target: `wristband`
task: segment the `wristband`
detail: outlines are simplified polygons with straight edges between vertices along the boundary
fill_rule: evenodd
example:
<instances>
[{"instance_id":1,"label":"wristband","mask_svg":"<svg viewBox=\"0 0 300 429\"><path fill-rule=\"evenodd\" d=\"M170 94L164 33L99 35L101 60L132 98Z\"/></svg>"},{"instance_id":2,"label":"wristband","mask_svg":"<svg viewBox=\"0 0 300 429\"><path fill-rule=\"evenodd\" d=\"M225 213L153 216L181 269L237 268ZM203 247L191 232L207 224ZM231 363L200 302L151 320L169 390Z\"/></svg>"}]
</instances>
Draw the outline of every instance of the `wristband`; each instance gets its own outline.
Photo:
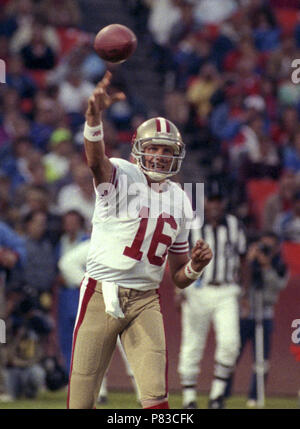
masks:
<instances>
[{"instance_id":1,"label":"wristband","mask_svg":"<svg viewBox=\"0 0 300 429\"><path fill-rule=\"evenodd\" d=\"M99 142L97 141L103 140L104 136L103 130L103 126L102 121L99 125L92 127L87 124L87 122L85 122L84 129L84 138L92 142Z\"/></svg>"},{"instance_id":2,"label":"wristband","mask_svg":"<svg viewBox=\"0 0 300 429\"><path fill-rule=\"evenodd\" d=\"M192 262L191 260L185 265L184 272L184 273L186 277L192 280L196 280L201 276L203 269L199 272L196 271L192 268L191 263Z\"/></svg>"}]
</instances>

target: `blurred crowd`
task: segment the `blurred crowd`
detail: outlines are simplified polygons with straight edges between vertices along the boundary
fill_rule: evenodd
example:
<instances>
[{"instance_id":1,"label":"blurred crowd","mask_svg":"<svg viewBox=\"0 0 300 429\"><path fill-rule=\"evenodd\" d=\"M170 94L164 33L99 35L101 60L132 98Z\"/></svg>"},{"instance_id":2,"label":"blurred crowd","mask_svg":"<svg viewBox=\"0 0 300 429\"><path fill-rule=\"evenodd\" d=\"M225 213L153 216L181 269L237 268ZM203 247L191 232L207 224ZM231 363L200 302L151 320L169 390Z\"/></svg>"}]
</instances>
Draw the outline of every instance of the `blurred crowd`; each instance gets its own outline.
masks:
<instances>
[{"instance_id":1,"label":"blurred crowd","mask_svg":"<svg viewBox=\"0 0 300 429\"><path fill-rule=\"evenodd\" d=\"M7 338L14 338L12 355L10 348L5 358L11 375L10 384L14 396L20 395L22 380L32 377L33 381L28 396L33 395L39 380L44 379L53 387L51 373L59 367L56 360L49 362L49 356L61 358L56 326L57 318L57 290L69 289L57 267L59 258L89 236L94 204L94 192L91 175L85 163L82 132L87 99L97 81L101 79L107 66L93 51L93 34L84 31L81 25L83 13L76 0L0 0L0 57L6 63L6 84L0 84L0 270L5 290L1 295L1 317L7 320ZM148 52L155 71L159 74L164 91L160 110L154 114L166 116L181 129L189 152L199 160L195 167L194 177L217 183L222 189L229 209L245 222L249 236L259 230L274 231L283 240L300 243L300 86L292 82L292 61L300 57L300 10L297 1L263 0L125 0L139 40ZM113 90L126 92L128 98L110 108L104 120L105 141L109 156L129 157L131 138L135 129L152 112L141 92L139 100L132 96L121 67L112 67L114 73ZM25 376L23 369L44 362ZM66 382L62 370L59 383Z\"/></svg>"}]
</instances>

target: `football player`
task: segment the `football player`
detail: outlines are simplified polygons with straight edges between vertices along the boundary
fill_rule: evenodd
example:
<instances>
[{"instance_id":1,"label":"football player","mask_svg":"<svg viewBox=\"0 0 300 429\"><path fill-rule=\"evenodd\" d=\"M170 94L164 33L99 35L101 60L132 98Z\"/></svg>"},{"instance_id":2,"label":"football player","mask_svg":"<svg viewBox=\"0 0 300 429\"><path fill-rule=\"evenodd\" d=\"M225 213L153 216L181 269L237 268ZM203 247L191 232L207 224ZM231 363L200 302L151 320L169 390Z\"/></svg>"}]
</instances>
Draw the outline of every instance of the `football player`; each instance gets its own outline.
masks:
<instances>
[{"instance_id":1,"label":"football player","mask_svg":"<svg viewBox=\"0 0 300 429\"><path fill-rule=\"evenodd\" d=\"M173 281L180 289L189 286L199 275L212 258L212 253L208 245L202 240L197 241L189 256L188 234L192 211L190 203L182 189L168 178L179 172L185 153L185 146L178 130L174 124L163 118L151 118L139 126L133 139L132 155L137 160L135 164L122 159L108 158L105 154L103 130L101 119L102 112L115 102L126 98L122 92L110 96L108 90L112 74L107 71L89 99L84 133L87 162L92 172L96 196L95 210L92 221L93 226L85 276L81 286L78 311L73 336L72 357L68 397L68 408L95 408L99 388L115 348L119 336L134 374L143 408L168 409L166 345L163 322L157 290L162 279L167 257Z\"/></svg>"}]
</instances>

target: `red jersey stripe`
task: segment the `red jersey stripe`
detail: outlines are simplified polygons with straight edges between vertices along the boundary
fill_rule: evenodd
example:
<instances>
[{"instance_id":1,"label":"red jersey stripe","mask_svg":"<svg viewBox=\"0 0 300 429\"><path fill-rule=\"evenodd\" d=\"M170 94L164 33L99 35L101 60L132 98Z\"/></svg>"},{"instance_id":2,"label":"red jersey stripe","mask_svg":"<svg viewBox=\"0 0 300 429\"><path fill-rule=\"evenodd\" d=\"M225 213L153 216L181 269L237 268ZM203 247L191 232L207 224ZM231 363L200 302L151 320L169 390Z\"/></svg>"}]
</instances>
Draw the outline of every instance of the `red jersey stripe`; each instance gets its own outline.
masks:
<instances>
[{"instance_id":1,"label":"red jersey stripe","mask_svg":"<svg viewBox=\"0 0 300 429\"><path fill-rule=\"evenodd\" d=\"M189 249L179 250L175 250L169 249L168 252L176 254L187 254L189 253Z\"/></svg>"}]
</instances>

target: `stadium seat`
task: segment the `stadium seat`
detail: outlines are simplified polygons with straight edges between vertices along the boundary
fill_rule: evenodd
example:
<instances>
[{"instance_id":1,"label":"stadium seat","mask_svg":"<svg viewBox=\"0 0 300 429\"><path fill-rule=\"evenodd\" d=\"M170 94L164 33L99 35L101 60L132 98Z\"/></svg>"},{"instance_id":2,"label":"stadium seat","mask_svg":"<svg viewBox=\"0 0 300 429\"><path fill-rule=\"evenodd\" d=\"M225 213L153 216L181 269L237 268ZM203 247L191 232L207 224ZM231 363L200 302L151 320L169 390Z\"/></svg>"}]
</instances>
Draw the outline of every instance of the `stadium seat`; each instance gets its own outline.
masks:
<instances>
[{"instance_id":1,"label":"stadium seat","mask_svg":"<svg viewBox=\"0 0 300 429\"><path fill-rule=\"evenodd\" d=\"M294 32L296 24L298 20L297 11L294 10L296 9L286 8L277 8L279 9L275 9L275 13L278 23L278 24L281 28L283 34L286 35L292 35Z\"/></svg>"},{"instance_id":2,"label":"stadium seat","mask_svg":"<svg viewBox=\"0 0 300 429\"><path fill-rule=\"evenodd\" d=\"M265 178L267 179L252 179L248 181L247 186L247 194L250 207L250 211L256 220L256 224L257 228L260 228L262 223L262 216L266 200L269 196L277 191L278 187L278 182L274 180Z\"/></svg>"}]
</instances>

